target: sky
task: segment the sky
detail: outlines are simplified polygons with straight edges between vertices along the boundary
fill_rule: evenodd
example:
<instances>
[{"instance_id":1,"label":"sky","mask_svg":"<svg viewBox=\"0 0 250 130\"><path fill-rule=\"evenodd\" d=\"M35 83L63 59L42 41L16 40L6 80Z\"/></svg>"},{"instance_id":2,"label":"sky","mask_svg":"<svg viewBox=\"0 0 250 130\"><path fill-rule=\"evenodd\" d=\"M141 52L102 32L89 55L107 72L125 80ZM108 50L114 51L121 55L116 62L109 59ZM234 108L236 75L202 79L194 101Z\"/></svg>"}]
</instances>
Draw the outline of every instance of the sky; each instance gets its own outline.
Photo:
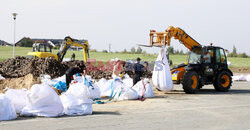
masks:
<instances>
[{"instance_id":1,"label":"sky","mask_svg":"<svg viewBox=\"0 0 250 130\"><path fill-rule=\"evenodd\" d=\"M216 46L220 46L231 51L234 44L239 52L245 52L250 55L250 35L250 1L248 0L1 0L0 17L0 39L12 43L14 38L14 25L12 13L14 12L18 13L16 21L16 41L23 37L38 38L56 38L63 39L66 35L76 39L87 39L91 47L100 51L108 48L111 43L111 51L121 51L125 49L129 50L133 47L138 47L137 44L149 44L149 33L151 29L158 31L163 31L169 26L180 27L187 33L202 45L208 45L212 42ZM180 49L187 50L179 41L172 39L171 45L176 49ZM153 54L159 52L160 48L141 48Z\"/></svg>"}]
</instances>

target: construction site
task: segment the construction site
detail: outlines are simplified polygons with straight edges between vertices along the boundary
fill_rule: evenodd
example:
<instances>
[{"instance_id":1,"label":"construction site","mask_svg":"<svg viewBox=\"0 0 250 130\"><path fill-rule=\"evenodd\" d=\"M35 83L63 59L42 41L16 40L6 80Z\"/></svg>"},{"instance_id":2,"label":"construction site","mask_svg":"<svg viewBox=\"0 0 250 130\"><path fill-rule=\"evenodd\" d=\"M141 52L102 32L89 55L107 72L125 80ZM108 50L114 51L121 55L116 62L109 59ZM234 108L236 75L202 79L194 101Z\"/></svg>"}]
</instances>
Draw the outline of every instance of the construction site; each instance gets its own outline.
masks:
<instances>
[{"instance_id":1,"label":"construction site","mask_svg":"<svg viewBox=\"0 0 250 130\"><path fill-rule=\"evenodd\" d=\"M249 129L250 103L250 61L249 50L244 47L243 42L249 42L246 37L241 38L240 44L232 43L232 35L227 32L224 26L233 24L225 23L220 31L209 31L214 29L213 21L202 29L188 21L180 23L176 17L168 23L154 22L150 23L143 13L148 12L149 16L156 18L161 8L169 2L156 0L162 5L150 7L146 4L154 6L153 2L146 2L143 6L139 3L123 2L119 3L109 0L98 4L106 5L103 9L111 14L112 18L106 13L99 12L97 8L94 12L91 7L102 7L92 2L77 2L73 4L77 7L83 3L90 5L84 9L77 8L81 11L88 10L86 16L91 19L88 25L82 25L84 38L77 34L79 26L77 22L57 22L59 26L71 26L72 30L68 32L60 28L63 31L46 34L46 30L42 30L48 26L58 28L52 24L43 22L29 26L22 21L17 25L24 24L31 32L20 29L20 33L16 33L16 20L26 14L12 13L14 24L14 43L9 43L1 39L0 40L0 129L125 129ZM208 11L208 6L216 1L201 3L196 0L188 3L170 2L174 5L180 5L175 7L171 7L167 10L188 5L195 8L203 10L208 16L218 14ZM90 14L96 15L96 13L107 17L107 26L115 26L103 33L102 28L91 20L95 19ZM121 21L125 25L113 24L119 20L112 17L120 17L120 10L124 17L141 16L145 23L136 17L132 23L127 25ZM242 5L242 9L250 10L240 3L231 1L227 6L223 4L223 13L227 16L225 10L238 9ZM36 8L45 7L54 11L57 5L52 4L48 6L48 2L40 1L40 3L28 3ZM129 14L123 8L129 8L134 11L140 10L142 14L133 13ZM121 34L110 33L120 26L124 32L120 31ZM65 9L68 2L58 5ZM94 26L100 27L100 32L93 30ZM34 26L41 29L38 31L33 31ZM29 38L39 36L48 38ZM24 8L27 4L19 3ZM52 19L51 14L44 13ZM200 3L200 6L195 6L196 2ZM213 5L215 9L221 7ZM170 19L163 18L163 22ZM134 25L138 21L141 25ZM250 3L245 1L245 6ZM76 14L68 17L79 16ZM3 34L1 37L8 39ZM103 42L109 43L103 46ZM244 26L250 27L249 23ZM25 9L19 11L24 13ZM76 12L74 8L71 13ZM64 35L61 39L57 37ZM44 12L38 15L43 16ZM6 20L5 24L11 21ZM223 18L219 22L223 23ZM10 3L6 2L11 8ZM233 46L232 50L229 46Z\"/></svg>"}]
</instances>

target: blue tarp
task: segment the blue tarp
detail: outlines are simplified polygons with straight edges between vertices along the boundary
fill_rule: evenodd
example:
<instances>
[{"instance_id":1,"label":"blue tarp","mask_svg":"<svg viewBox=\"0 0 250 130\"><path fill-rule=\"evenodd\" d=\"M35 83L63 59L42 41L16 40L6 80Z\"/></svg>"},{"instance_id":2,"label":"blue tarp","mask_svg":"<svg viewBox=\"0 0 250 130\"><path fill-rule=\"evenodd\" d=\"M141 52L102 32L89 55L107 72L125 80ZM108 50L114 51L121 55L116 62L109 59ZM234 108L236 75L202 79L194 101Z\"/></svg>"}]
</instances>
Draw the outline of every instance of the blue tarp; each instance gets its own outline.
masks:
<instances>
[{"instance_id":1,"label":"blue tarp","mask_svg":"<svg viewBox=\"0 0 250 130\"><path fill-rule=\"evenodd\" d=\"M63 92L67 91L67 87L65 82L59 81L57 84L53 85L51 85L57 89L59 89L63 91Z\"/></svg>"}]
</instances>

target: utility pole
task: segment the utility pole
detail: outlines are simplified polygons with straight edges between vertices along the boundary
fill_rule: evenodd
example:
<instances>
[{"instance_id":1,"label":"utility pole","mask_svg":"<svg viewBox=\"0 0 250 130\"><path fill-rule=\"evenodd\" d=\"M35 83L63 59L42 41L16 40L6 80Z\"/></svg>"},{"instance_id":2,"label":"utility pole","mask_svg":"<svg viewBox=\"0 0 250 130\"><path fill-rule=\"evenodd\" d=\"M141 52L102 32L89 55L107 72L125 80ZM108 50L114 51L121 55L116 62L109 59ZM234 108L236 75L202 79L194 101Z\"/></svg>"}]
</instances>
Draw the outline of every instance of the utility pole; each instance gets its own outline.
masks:
<instances>
[{"instance_id":1,"label":"utility pole","mask_svg":"<svg viewBox=\"0 0 250 130\"><path fill-rule=\"evenodd\" d=\"M109 54L111 51L111 44L109 44Z\"/></svg>"},{"instance_id":2,"label":"utility pole","mask_svg":"<svg viewBox=\"0 0 250 130\"><path fill-rule=\"evenodd\" d=\"M14 21L14 37L13 50L13 58L15 58L15 37L16 33L15 35L16 27L16 19L17 13L12 13Z\"/></svg>"}]
</instances>

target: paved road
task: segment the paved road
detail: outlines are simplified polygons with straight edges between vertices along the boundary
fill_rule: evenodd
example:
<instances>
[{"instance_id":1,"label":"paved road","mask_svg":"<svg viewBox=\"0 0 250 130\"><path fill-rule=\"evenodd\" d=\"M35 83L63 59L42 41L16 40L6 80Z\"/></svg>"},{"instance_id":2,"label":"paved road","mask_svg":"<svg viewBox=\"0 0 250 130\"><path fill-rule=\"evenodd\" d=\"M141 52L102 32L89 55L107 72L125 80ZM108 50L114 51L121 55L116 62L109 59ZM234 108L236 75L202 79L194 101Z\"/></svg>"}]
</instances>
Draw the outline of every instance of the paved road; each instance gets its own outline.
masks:
<instances>
[{"instance_id":1,"label":"paved road","mask_svg":"<svg viewBox=\"0 0 250 130\"><path fill-rule=\"evenodd\" d=\"M250 129L250 82L238 82L233 84L232 89L226 93L219 93L213 90L213 86L207 86L197 94L191 95L184 94L180 86L175 86L175 91L168 94L158 93L154 99L147 99L143 102L139 101L130 101L114 102L102 105L93 105L93 115L85 116L51 118L27 118L22 117L17 120L0 122L0 130L9 129L62 129L220 129Z\"/></svg>"}]
</instances>

